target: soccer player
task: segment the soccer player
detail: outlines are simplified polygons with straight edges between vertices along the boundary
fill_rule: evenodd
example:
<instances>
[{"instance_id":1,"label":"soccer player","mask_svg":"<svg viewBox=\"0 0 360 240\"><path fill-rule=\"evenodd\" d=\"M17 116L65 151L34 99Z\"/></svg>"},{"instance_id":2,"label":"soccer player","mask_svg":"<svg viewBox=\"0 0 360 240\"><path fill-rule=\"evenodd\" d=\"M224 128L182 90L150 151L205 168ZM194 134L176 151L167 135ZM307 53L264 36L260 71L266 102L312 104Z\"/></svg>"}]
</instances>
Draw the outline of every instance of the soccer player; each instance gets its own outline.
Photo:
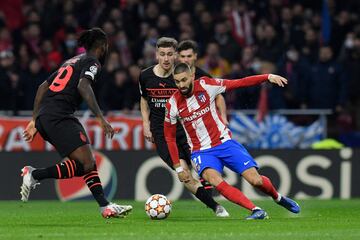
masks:
<instances>
[{"instance_id":1,"label":"soccer player","mask_svg":"<svg viewBox=\"0 0 360 240\"><path fill-rule=\"evenodd\" d=\"M43 139L51 143L63 158L67 157L68 160L47 168L41 168L37 169L30 166L26 166L22 169L23 183L21 187L21 200L25 202L28 201L30 191L44 179L52 178L57 179L63 179L81 176L84 180L100 207L100 212L104 218L117 217L126 215L133 207L126 205L121 206L110 202L105 198L101 182L97 172L96 163L93 155L88 137L83 127L78 120L73 114L82 101L83 98L97 118L107 137L112 138L115 132L111 125L105 119L97 103L92 89L92 85L96 80L99 71L107 53L108 45L107 35L98 27L82 32L78 40L79 46L85 47L86 53L74 57L64 62L64 64L45 81L39 86L34 103L33 117L24 131L23 136L26 141L31 142L38 131Z\"/></svg>"},{"instance_id":2,"label":"soccer player","mask_svg":"<svg viewBox=\"0 0 360 240\"><path fill-rule=\"evenodd\" d=\"M294 213L298 213L300 209L299 205L294 201L286 197L279 194L274 187L269 178L260 175L257 171L258 165L242 145L231 139L231 132L222 121L216 109L214 101L215 96L222 93L226 90L254 85L269 81L282 87L287 83L286 79L280 76L271 74L258 75L235 80L215 79L204 77L194 81L195 77L188 65L184 63L177 64L173 71L173 76L178 89L169 100L166 106L166 115L164 125L165 136L173 163L173 167L178 174L180 181L187 182L190 178L188 172L184 171L178 156L178 148L176 140L176 126L179 119L185 130L191 149L191 159L199 175L215 187L227 199L253 212L247 219L263 219L268 218L267 213L252 202L238 189L229 185L221 176L224 166L241 175L252 185L271 197L280 205Z\"/></svg>"},{"instance_id":3,"label":"soccer player","mask_svg":"<svg viewBox=\"0 0 360 240\"><path fill-rule=\"evenodd\" d=\"M141 96L140 105L143 122L144 134L145 138L149 141L155 143L157 152L161 158L168 166L172 168L172 163L166 142L164 136L164 127L165 105L170 97L177 89L172 75L172 71L176 57L177 41L172 38L163 37L158 39L156 47L156 56L158 63L142 71L139 78L140 90ZM179 153L178 157L184 170L188 173L189 178L184 183L185 187L207 206L213 210L218 217L226 217L229 215L224 207L218 204L200 183L191 176L189 167L190 161L190 148L187 142L185 133L181 125L177 125L176 136L179 148Z\"/></svg>"},{"instance_id":4,"label":"soccer player","mask_svg":"<svg viewBox=\"0 0 360 240\"><path fill-rule=\"evenodd\" d=\"M192 73L196 74L195 75L195 79L198 79L203 76L206 76L211 78L210 74L206 72L200 68L194 65L197 59L197 57L198 47L196 42L192 40L185 40L180 42L177 50L178 54L178 60L183 63L186 63L191 69ZM228 123L226 111L226 106L224 98L221 94L216 97L216 106L220 106L218 108L219 111L224 124L228 126Z\"/></svg>"}]
</instances>

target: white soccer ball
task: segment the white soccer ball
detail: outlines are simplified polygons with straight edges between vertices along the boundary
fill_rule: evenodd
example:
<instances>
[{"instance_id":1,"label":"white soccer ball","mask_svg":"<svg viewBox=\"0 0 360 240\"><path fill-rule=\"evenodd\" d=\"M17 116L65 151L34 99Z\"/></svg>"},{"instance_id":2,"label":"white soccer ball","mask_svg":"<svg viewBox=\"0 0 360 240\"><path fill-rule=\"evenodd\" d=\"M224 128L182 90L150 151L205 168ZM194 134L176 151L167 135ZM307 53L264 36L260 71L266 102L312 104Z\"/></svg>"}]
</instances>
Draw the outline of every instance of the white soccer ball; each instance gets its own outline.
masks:
<instances>
[{"instance_id":1,"label":"white soccer ball","mask_svg":"<svg viewBox=\"0 0 360 240\"><path fill-rule=\"evenodd\" d=\"M147 200L145 204L145 210L147 214L151 219L155 220L159 220L164 219L168 217L171 211L171 202L164 195L160 194L155 194L150 197Z\"/></svg>"}]
</instances>

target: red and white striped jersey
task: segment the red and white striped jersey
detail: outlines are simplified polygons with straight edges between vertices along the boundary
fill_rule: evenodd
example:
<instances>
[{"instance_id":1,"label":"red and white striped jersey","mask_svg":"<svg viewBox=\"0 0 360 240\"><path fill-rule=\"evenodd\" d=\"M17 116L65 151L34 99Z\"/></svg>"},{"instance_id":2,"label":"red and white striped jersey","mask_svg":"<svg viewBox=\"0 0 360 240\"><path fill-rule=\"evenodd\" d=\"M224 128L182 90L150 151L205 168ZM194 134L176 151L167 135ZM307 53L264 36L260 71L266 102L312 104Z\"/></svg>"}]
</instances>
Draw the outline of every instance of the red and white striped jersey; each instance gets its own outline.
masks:
<instances>
[{"instance_id":1,"label":"red and white striped jersey","mask_svg":"<svg viewBox=\"0 0 360 240\"><path fill-rule=\"evenodd\" d=\"M194 81L193 94L189 97L182 95L180 91L176 91L169 100L166 105L165 115L164 130L165 137L168 144L169 151L174 164L180 163L179 162L175 137L176 133L176 124L179 120L183 126L187 136L188 142L192 151L202 150L214 147L230 139L231 139L231 132L222 121L215 104L215 99L217 95L222 93L226 90L235 88L255 85L268 80L268 74L254 76L248 77L241 79L230 80L220 79L215 79L204 77Z\"/></svg>"},{"instance_id":2,"label":"red and white striped jersey","mask_svg":"<svg viewBox=\"0 0 360 240\"><path fill-rule=\"evenodd\" d=\"M176 92L168 101L170 107L166 113L165 121L175 125L178 119L179 119L184 128L187 135L188 142L192 151L208 149L208 148L216 146L230 139L231 135L230 131L222 121L215 104L215 99L217 95L223 93L226 87L222 85L223 80L217 79L217 80L203 77L194 82L194 91L192 96L187 98L183 96L180 92Z\"/></svg>"}]
</instances>

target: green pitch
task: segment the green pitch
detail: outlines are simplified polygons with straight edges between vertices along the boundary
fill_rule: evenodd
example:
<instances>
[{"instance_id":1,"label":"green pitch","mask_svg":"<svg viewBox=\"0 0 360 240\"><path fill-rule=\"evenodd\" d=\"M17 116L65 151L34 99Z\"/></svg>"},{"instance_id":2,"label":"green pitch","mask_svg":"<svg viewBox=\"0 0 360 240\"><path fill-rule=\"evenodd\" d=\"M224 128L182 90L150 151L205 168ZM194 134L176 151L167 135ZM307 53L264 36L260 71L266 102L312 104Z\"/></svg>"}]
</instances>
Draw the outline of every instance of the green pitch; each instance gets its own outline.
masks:
<instances>
[{"instance_id":1,"label":"green pitch","mask_svg":"<svg viewBox=\"0 0 360 240\"><path fill-rule=\"evenodd\" d=\"M224 240L231 239L248 240L255 239L259 240L282 239L292 240L299 239L307 239L316 240L323 239L360 240L360 200L308 200L299 202L303 211L298 215L292 214L270 201L255 202L269 212L270 220L248 221L242 219L248 215L247 211L227 202L222 202L230 214L230 218L222 219L216 218L211 211L195 201L174 201L172 212L167 220L150 220L145 213L144 202L116 201L121 204L132 204L134 208L133 212L126 218L105 220L100 215L95 202L79 202L63 203L56 201L31 201L25 204L18 201L0 201L0 239L59 239L63 240L82 239L122 239L147 240L160 239L164 240L175 239L198 240L205 239Z\"/></svg>"}]
</instances>

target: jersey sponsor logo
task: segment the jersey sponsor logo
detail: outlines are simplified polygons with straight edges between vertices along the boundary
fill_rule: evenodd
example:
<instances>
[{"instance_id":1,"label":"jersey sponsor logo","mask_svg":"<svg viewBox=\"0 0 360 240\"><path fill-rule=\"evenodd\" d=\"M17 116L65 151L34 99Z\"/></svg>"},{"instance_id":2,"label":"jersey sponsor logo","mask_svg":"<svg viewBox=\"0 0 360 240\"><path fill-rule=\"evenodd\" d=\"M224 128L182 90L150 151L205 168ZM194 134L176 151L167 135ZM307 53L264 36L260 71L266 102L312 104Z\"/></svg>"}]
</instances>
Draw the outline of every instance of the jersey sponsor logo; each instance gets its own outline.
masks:
<instances>
[{"instance_id":1,"label":"jersey sponsor logo","mask_svg":"<svg viewBox=\"0 0 360 240\"><path fill-rule=\"evenodd\" d=\"M205 108L195 112L191 115L187 117L184 117L183 120L184 122L188 122L196 119L202 117L202 116L210 111L210 107L209 106Z\"/></svg>"},{"instance_id":2,"label":"jersey sponsor logo","mask_svg":"<svg viewBox=\"0 0 360 240\"><path fill-rule=\"evenodd\" d=\"M197 97L200 102L204 103L206 101L206 97L204 93L200 93Z\"/></svg>"},{"instance_id":3,"label":"jersey sponsor logo","mask_svg":"<svg viewBox=\"0 0 360 240\"><path fill-rule=\"evenodd\" d=\"M163 98L161 97L170 98L177 90L177 88L169 88L165 89L153 88L147 88L148 96L158 98Z\"/></svg>"},{"instance_id":4,"label":"jersey sponsor logo","mask_svg":"<svg viewBox=\"0 0 360 240\"><path fill-rule=\"evenodd\" d=\"M79 200L93 200L93 197L86 184L82 177L76 178L64 179L60 179L55 182L56 193L60 200L64 201ZM115 168L112 163L107 156L97 151L94 151L99 177L100 177L105 194L108 199L112 199L116 192L117 186L117 174Z\"/></svg>"}]
</instances>

